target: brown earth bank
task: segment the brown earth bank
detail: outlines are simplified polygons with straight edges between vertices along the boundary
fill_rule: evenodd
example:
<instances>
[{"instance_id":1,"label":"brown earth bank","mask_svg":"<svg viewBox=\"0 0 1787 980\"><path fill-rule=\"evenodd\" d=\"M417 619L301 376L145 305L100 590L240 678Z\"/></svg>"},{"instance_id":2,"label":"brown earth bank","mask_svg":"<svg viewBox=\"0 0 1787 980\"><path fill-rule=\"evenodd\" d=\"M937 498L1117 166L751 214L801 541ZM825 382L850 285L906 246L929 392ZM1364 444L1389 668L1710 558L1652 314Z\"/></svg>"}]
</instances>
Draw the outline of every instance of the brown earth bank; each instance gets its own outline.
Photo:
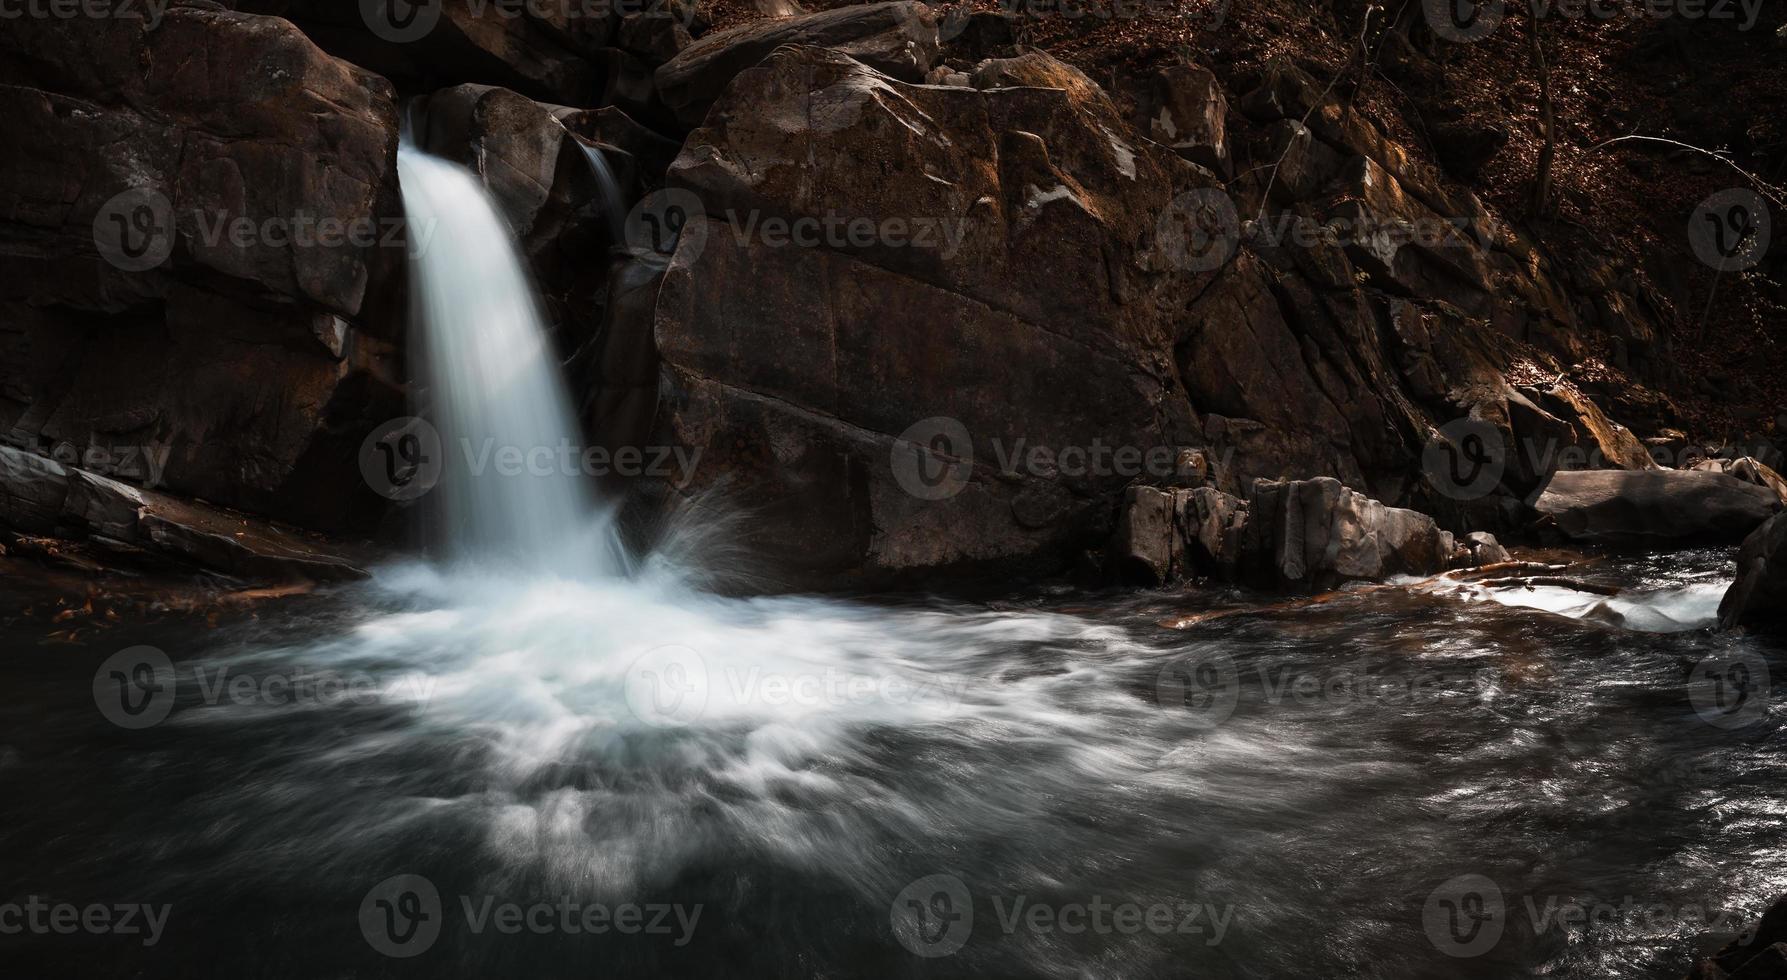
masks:
<instances>
[{"instance_id":1,"label":"brown earth bank","mask_svg":"<svg viewBox=\"0 0 1787 980\"><path fill-rule=\"evenodd\" d=\"M701 451L692 473L610 482L640 537L692 510L725 512L767 588L942 588L1076 572L1094 581L1227 574L1211 546L1253 540L1232 573L1270 587L1320 587L1347 569L1424 572L1471 560L1485 531L1510 539L1657 546L1743 539L1780 507L1782 255L1766 223L1781 207L1784 10L1730 6L1733 17L1532 17L1523 3L1488 4L1470 28L1433 15L1443 4L1216 2L799 5L677 2L423 5L415 22L308 0L191 1L153 18L17 19L0 36L0 174L0 440L22 454L0 469L0 522L19 535L129 544L253 579L290 577L291 546L201 548L214 510L351 539L393 535L414 510L374 492L365 469L408 398L406 247L394 159L400 133L475 170L516 234L540 290L591 445ZM97 479L196 507L184 525L114 492L95 510ZM1620 470L1627 478L1547 490L1558 470ZM1393 545L1354 546L1361 528L1392 528ZM592 148L614 176L608 189L590 167Z\"/></svg>"}]
</instances>

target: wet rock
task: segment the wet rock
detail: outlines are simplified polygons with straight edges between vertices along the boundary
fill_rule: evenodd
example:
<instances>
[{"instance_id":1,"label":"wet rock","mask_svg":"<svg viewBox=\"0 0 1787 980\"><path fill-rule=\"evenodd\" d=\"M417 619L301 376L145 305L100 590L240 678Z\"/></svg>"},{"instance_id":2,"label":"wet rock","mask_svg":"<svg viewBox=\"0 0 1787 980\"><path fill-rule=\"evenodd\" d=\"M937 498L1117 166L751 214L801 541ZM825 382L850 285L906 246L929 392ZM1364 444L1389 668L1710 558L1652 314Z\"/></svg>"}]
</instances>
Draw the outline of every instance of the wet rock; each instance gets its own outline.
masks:
<instances>
[{"instance_id":1,"label":"wet rock","mask_svg":"<svg viewBox=\"0 0 1787 980\"><path fill-rule=\"evenodd\" d=\"M1184 540L1176 520L1180 507L1175 493L1150 487L1133 487L1125 492L1116 529L1107 552L1107 563L1118 579L1130 584L1153 586L1173 581L1182 576L1185 569L1183 544Z\"/></svg>"},{"instance_id":2,"label":"wet rock","mask_svg":"<svg viewBox=\"0 0 1787 980\"><path fill-rule=\"evenodd\" d=\"M1719 611L1720 626L1728 629L1742 625L1776 629L1787 623L1787 515L1777 515L1759 527L1744 540L1737 557L1737 577L1722 600Z\"/></svg>"},{"instance_id":3,"label":"wet rock","mask_svg":"<svg viewBox=\"0 0 1787 980\"><path fill-rule=\"evenodd\" d=\"M1462 556L1459 567L1474 567L1510 561L1511 555L1492 533L1478 531L1469 533L1460 541Z\"/></svg>"},{"instance_id":4,"label":"wet rock","mask_svg":"<svg viewBox=\"0 0 1787 980\"><path fill-rule=\"evenodd\" d=\"M925 4L906 0L894 2L842 7L800 16L760 20L703 36L657 70L655 82L663 99L686 125L700 125L712 103L739 73L754 66L782 45L810 45L835 50L893 78L920 83L941 54L935 17Z\"/></svg>"},{"instance_id":5,"label":"wet rock","mask_svg":"<svg viewBox=\"0 0 1787 980\"><path fill-rule=\"evenodd\" d=\"M320 527L367 526L383 503L361 485L354 453L367 430L402 411L392 368L402 320L384 315L405 263L394 164L398 124L392 88L385 80L325 54L289 22L194 5L172 7L154 31L139 19L16 19L0 32L0 110L33 135L1 144L0 237L0 438L34 452L108 457L107 474Z\"/></svg>"},{"instance_id":6,"label":"wet rock","mask_svg":"<svg viewBox=\"0 0 1787 980\"><path fill-rule=\"evenodd\" d=\"M1691 468L1695 470L1723 473L1748 483L1768 488L1787 505L1787 480L1769 466L1751 457L1744 457L1735 459L1720 458L1703 460Z\"/></svg>"},{"instance_id":7,"label":"wet rock","mask_svg":"<svg viewBox=\"0 0 1787 980\"><path fill-rule=\"evenodd\" d=\"M1630 471L1591 470L1557 472L1534 505L1549 524L1574 541L1623 546L1670 546L1739 542L1782 508L1775 492L1721 473L1669 470Z\"/></svg>"},{"instance_id":8,"label":"wet rock","mask_svg":"<svg viewBox=\"0 0 1787 980\"><path fill-rule=\"evenodd\" d=\"M364 577L361 567L341 549L331 548L315 537L301 537L261 522L200 503L133 487L6 446L0 446L0 526L17 532L49 535L76 541L92 539L110 548L141 549L168 562L194 565L244 579L263 581L330 581Z\"/></svg>"},{"instance_id":9,"label":"wet rock","mask_svg":"<svg viewBox=\"0 0 1787 980\"><path fill-rule=\"evenodd\" d=\"M669 184L698 196L707 218L683 234L659 292L651 327L664 367L663 442L707 447L690 493L718 487L755 503L765 553L790 575L829 582L969 574L1002 562L1036 573L1063 567L1085 546L1109 538L1120 494L1152 458L1170 483L1178 449L1202 444L1164 349L1172 342L1162 313L1208 274L1149 266L1155 227L1178 182L1201 180L1189 164L1151 143L1123 138L1121 117L1095 84L1042 54L992 69L1004 78L1057 80L1058 86L1000 85L985 90L905 85L835 51L790 45L740 75L691 137L669 175ZM905 486L890 459L909 427L935 418L959 423L953 456L973 460L963 482L936 496ZM813 248L764 238L765 222L856 220L874 234ZM1132 450L1137 466L1074 465L1076 457L1099 448ZM714 303L741 282L752 283L748 300ZM1096 242L1101 258L1087 262L1086 244Z\"/></svg>"},{"instance_id":10,"label":"wet rock","mask_svg":"<svg viewBox=\"0 0 1787 980\"><path fill-rule=\"evenodd\" d=\"M1688 975L1688 980L1780 980L1787 977L1787 896L1775 901L1752 930L1729 942L1712 955L1698 961Z\"/></svg>"},{"instance_id":11,"label":"wet rock","mask_svg":"<svg viewBox=\"0 0 1787 980\"><path fill-rule=\"evenodd\" d=\"M1197 573L1224 581L1233 581L1236 577L1241 555L1243 529L1247 520L1247 501L1209 487L1202 487L1181 494L1178 501L1178 518L1186 543L1187 565Z\"/></svg>"},{"instance_id":12,"label":"wet rock","mask_svg":"<svg viewBox=\"0 0 1787 980\"><path fill-rule=\"evenodd\" d=\"M1378 580L1395 574L1435 574L1448 568L1454 548L1453 535L1440 529L1430 517L1410 510L1388 507L1329 478L1286 482L1256 481L1249 496L1247 522L1242 534L1241 576L1245 583L1258 588L1295 591L1323 590L1350 580Z\"/></svg>"}]
</instances>

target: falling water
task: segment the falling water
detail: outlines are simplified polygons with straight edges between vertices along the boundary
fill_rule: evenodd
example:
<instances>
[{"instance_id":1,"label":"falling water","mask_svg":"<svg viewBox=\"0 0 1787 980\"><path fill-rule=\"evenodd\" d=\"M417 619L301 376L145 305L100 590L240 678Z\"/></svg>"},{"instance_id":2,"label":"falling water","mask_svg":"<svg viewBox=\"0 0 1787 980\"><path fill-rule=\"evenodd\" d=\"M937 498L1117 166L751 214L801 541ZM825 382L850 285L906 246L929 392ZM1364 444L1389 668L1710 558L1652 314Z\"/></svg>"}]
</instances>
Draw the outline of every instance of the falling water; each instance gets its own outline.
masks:
<instances>
[{"instance_id":1,"label":"falling water","mask_svg":"<svg viewBox=\"0 0 1787 980\"><path fill-rule=\"evenodd\" d=\"M509 229L476 179L467 170L405 144L399 150L399 173L410 226L427 230L412 248L412 278L418 351L423 361L432 421L440 433L443 459L437 489L442 550L455 559L500 560L508 564L571 574L613 572L616 561L606 523L597 518L585 493L578 431L551 346Z\"/></svg>"},{"instance_id":2,"label":"falling water","mask_svg":"<svg viewBox=\"0 0 1787 980\"><path fill-rule=\"evenodd\" d=\"M583 153L599 189L599 197L596 203L608 224L611 242L617 245L622 244L624 236L622 218L626 210L619 182L600 147L574 136L567 129L567 134Z\"/></svg>"}]
</instances>

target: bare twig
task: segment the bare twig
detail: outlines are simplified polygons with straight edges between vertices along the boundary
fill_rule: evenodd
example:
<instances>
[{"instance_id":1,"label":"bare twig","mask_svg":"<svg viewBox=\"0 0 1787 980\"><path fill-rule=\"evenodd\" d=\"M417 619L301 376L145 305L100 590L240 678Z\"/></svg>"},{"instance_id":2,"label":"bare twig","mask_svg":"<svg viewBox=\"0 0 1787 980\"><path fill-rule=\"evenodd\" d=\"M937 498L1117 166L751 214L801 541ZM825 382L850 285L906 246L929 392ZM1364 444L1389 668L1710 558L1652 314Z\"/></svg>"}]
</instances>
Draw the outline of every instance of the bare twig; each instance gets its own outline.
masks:
<instances>
[{"instance_id":1,"label":"bare twig","mask_svg":"<svg viewBox=\"0 0 1787 980\"><path fill-rule=\"evenodd\" d=\"M1765 197L1778 206L1787 208L1787 192L1767 182L1740 167L1725 155L1680 141L1664 138L1632 134L1609 140L1588 149L1586 153L1593 153L1614 144L1630 141L1656 142L1699 153L1723 162L1748 180Z\"/></svg>"}]
</instances>

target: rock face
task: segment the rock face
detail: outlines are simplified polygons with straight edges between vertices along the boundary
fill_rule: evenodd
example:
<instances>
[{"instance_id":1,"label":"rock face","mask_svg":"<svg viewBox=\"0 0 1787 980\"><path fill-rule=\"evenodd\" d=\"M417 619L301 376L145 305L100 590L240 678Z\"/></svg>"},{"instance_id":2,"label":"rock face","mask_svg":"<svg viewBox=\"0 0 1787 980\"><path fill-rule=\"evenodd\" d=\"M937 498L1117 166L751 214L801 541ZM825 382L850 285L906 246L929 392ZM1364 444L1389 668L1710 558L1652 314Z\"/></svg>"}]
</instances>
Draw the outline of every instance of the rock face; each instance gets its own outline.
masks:
<instances>
[{"instance_id":1,"label":"rock face","mask_svg":"<svg viewBox=\"0 0 1787 980\"><path fill-rule=\"evenodd\" d=\"M907 86L833 50L788 45L737 78L686 145L668 180L698 198L706 218L683 234L657 296L653 336L664 365L665 443L707 448L692 492L721 489L753 504L754 545L801 581L838 582L840 576L887 579L928 570L1066 561L1076 541L1107 532L1116 494L1148 465L1170 470L1180 448L1197 445L1190 408L1171 369L1163 312L1208 277L1167 267L1147 251L1157 218L1178 187L1206 180L1178 157L1119 136L1121 121L1102 94L1074 70L1039 54L1012 68L1059 85L985 89ZM961 467L960 478L940 487L913 482L924 470ZM804 245L775 233L791 221L820 237Z\"/></svg>"},{"instance_id":2,"label":"rock face","mask_svg":"<svg viewBox=\"0 0 1787 980\"><path fill-rule=\"evenodd\" d=\"M1154 535L1120 499L1134 487L1163 486L1179 549L1139 560L1134 578L1240 573L1240 533L1258 480L1324 477L1385 503L1418 508L1455 531L1525 527L1533 498L1559 468L1654 469L1640 441L1568 378L1588 329L1618 336L1617 365L1638 371L1666 360L1652 305L1614 265L1540 249L1318 82L1285 63L1233 77L1190 64L1156 64L1119 98L1049 54L1022 50L1019 17L986 11L945 21L919 1L847 6L709 31L695 5L341 4L308 0L193 1L170 8L162 22L16 19L0 37L0 104L35 135L0 148L0 357L0 441L113 476L319 528L367 527L384 505L362 485L355 456L368 430L400 414L405 238L394 170L399 90L423 147L468 165L492 193L528 257L594 443L701 450L691 482L629 481L646 518L713 495L750 516L751 548L787 586L875 587L1057 571L1119 528L1140 546ZM1403 563L1425 534L1320 485L1311 506L1374 525L1377 544L1255 567L1254 578L1302 588ZM370 222L374 242L296 243L267 224ZM165 197L166 255L133 268L158 212L114 195L135 190ZM1277 496L1253 533L1290 539L1294 522ZM676 229L661 252L626 239L646 226Z\"/></svg>"},{"instance_id":3,"label":"rock face","mask_svg":"<svg viewBox=\"0 0 1787 980\"><path fill-rule=\"evenodd\" d=\"M1743 625L1776 630L1787 624L1787 515L1776 515L1753 532L1742 542L1737 559L1737 577L1721 602L1719 610L1720 626L1728 629Z\"/></svg>"},{"instance_id":4,"label":"rock face","mask_svg":"<svg viewBox=\"0 0 1787 980\"><path fill-rule=\"evenodd\" d=\"M1557 472L1536 503L1537 510L1568 538L1580 542L1626 546L1664 546L1697 543L1737 543L1780 510L1783 504L1773 491L1723 474L1699 471L1654 470L1645 472L1596 470Z\"/></svg>"},{"instance_id":5,"label":"rock face","mask_svg":"<svg viewBox=\"0 0 1787 980\"><path fill-rule=\"evenodd\" d=\"M656 84L661 97L687 126L699 126L713 102L738 74L762 61L771 52L785 44L817 46L833 50L885 74L907 82L920 82L940 56L936 19L925 4L909 0L842 7L817 13L757 21L701 37L656 71Z\"/></svg>"},{"instance_id":6,"label":"rock face","mask_svg":"<svg viewBox=\"0 0 1787 980\"><path fill-rule=\"evenodd\" d=\"M327 528L366 523L383 503L361 486L354 454L365 431L402 411L393 363L394 323L372 314L403 263L403 239L394 178L396 123L392 89L384 80L326 56L289 22L194 6L172 8L154 31L135 19L14 20L0 34L0 110L33 136L0 144L0 169L11 175L0 192L0 437L27 450L101 462L102 470L179 492Z\"/></svg>"}]
</instances>

